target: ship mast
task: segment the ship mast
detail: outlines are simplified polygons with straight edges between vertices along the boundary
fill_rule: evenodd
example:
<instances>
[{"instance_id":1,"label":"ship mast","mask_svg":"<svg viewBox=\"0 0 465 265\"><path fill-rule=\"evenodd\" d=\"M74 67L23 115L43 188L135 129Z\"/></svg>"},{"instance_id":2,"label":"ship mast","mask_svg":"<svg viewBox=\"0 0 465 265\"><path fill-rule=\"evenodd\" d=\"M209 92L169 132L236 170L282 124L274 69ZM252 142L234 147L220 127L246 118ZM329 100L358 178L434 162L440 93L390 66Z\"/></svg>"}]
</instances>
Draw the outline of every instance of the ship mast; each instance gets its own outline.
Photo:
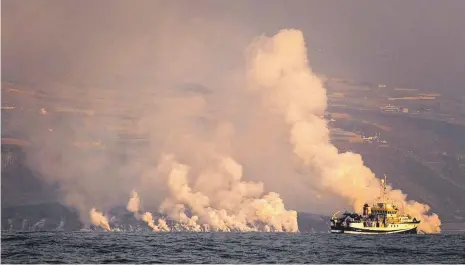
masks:
<instances>
[{"instance_id":1,"label":"ship mast","mask_svg":"<svg viewBox=\"0 0 465 265\"><path fill-rule=\"evenodd\" d=\"M381 197L383 205L385 204L386 188L387 177L385 173L384 175L384 179L381 179Z\"/></svg>"}]
</instances>

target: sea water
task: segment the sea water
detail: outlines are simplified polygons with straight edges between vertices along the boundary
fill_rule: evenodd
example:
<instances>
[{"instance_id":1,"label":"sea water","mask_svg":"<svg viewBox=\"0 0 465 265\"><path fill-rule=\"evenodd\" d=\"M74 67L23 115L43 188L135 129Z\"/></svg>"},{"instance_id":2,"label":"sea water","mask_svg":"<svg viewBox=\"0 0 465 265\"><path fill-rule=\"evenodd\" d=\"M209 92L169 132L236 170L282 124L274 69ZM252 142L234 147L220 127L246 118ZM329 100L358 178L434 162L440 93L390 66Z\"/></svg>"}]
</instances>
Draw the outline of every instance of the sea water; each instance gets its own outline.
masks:
<instances>
[{"instance_id":1,"label":"sea water","mask_svg":"<svg viewBox=\"0 0 465 265\"><path fill-rule=\"evenodd\" d=\"M2 232L1 245L2 263L379 263L465 263L465 234L409 235L362 235L287 233L163 233L141 232L91 232Z\"/></svg>"}]
</instances>

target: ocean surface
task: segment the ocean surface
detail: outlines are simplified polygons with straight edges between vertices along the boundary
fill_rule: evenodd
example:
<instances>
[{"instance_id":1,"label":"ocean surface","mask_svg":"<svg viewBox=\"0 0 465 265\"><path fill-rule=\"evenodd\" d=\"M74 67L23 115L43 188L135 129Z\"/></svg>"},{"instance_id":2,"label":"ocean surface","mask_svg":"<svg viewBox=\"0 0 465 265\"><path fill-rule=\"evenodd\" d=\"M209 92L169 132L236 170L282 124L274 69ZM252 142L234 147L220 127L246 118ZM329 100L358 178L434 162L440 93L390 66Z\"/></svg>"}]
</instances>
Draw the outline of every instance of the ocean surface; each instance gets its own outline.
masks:
<instances>
[{"instance_id":1,"label":"ocean surface","mask_svg":"<svg viewBox=\"0 0 465 265\"><path fill-rule=\"evenodd\" d=\"M352 235L285 233L156 233L114 232L22 232L10 233L2 232L1 245L1 263L379 263L465 263L465 234L435 235Z\"/></svg>"}]
</instances>

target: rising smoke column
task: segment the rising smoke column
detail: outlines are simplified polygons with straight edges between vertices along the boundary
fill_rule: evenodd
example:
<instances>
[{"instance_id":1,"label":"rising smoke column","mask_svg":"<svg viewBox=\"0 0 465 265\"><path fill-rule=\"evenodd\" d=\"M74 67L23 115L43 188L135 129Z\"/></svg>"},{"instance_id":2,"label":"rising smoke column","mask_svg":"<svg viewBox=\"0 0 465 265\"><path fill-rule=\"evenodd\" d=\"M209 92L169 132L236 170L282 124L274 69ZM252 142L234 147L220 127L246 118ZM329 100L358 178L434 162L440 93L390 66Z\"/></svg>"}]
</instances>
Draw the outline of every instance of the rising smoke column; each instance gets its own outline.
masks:
<instances>
[{"instance_id":1,"label":"rising smoke column","mask_svg":"<svg viewBox=\"0 0 465 265\"><path fill-rule=\"evenodd\" d=\"M243 167L233 157L234 152L231 147L234 139L235 128L232 117L221 112L225 104L218 104L218 100L223 103L222 99L231 100L223 95L196 93L179 93L175 92L160 100L156 113L143 123L149 128L164 128L150 130L151 143L159 143L152 148L161 154L156 158L159 162L156 170L145 173L142 178L146 186L158 187L165 195L158 210L175 223L173 231L285 231L294 232L298 231L296 211L287 211L278 193L264 193L264 183L260 182L247 181L243 179Z\"/></svg>"},{"instance_id":2,"label":"rising smoke column","mask_svg":"<svg viewBox=\"0 0 465 265\"><path fill-rule=\"evenodd\" d=\"M165 220L161 218L158 219L158 225L155 225L155 221L154 221L152 213L148 212L146 212L142 214L140 209L141 201L139 194L135 191L132 191L132 195L128 202L127 207L126 207L128 211L134 214L135 218L139 220L142 219L154 232L165 231L170 231L169 227L167 225Z\"/></svg>"},{"instance_id":3,"label":"rising smoke column","mask_svg":"<svg viewBox=\"0 0 465 265\"><path fill-rule=\"evenodd\" d=\"M281 31L271 38L262 37L250 46L248 77L250 88L262 94L265 107L274 110L278 110L290 127L290 141L293 147L293 151L303 164L311 172L308 177L314 179L321 190L329 190L348 200L357 211L363 204L375 198L379 193L379 181L368 167L364 166L360 155L349 152L339 154L337 148L331 144L326 120L322 118L327 105L326 91L321 80L313 73L308 64L307 51L302 32L292 29ZM418 230L429 233L440 232L440 220L436 214L428 215L429 206L413 201L406 201L406 195L399 190L393 190L390 186L388 190L390 197L403 203L405 211L422 220Z\"/></svg>"},{"instance_id":4,"label":"rising smoke column","mask_svg":"<svg viewBox=\"0 0 465 265\"><path fill-rule=\"evenodd\" d=\"M178 162L173 155L165 155L159 165L166 170L168 175L169 196L165 200L160 207L160 211L167 214L172 219L179 222L183 230L196 231L239 231L246 232L253 231L298 232L297 213L291 210L286 210L279 194L271 192L263 196L263 183L249 182L241 180L242 176L242 166L231 158L219 156L216 165L203 170L197 180L202 183L206 180L210 180L215 191L208 196L200 191L196 191L188 184L188 176L191 168L187 165ZM192 213L189 218L187 210Z\"/></svg>"},{"instance_id":5,"label":"rising smoke column","mask_svg":"<svg viewBox=\"0 0 465 265\"><path fill-rule=\"evenodd\" d=\"M103 213L99 211L94 208L92 208L89 213L90 215L91 222L96 226L98 226L106 230L106 231L110 231L111 230L110 227L109 222L107 217L103 215Z\"/></svg>"},{"instance_id":6,"label":"rising smoke column","mask_svg":"<svg viewBox=\"0 0 465 265\"><path fill-rule=\"evenodd\" d=\"M139 213L140 205L140 198L139 194L136 191L132 191L132 195L128 202L126 209L130 212L134 214L137 219L140 219Z\"/></svg>"}]
</instances>

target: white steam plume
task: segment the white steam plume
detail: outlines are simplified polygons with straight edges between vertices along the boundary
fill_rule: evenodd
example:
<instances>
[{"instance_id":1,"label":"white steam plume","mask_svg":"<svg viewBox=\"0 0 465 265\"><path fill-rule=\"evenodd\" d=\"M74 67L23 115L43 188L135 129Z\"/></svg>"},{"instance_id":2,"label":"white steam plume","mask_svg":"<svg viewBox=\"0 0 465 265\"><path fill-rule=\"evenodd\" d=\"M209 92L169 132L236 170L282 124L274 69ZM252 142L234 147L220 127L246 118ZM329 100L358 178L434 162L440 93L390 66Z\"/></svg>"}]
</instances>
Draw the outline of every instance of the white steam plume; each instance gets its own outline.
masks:
<instances>
[{"instance_id":1,"label":"white steam plume","mask_svg":"<svg viewBox=\"0 0 465 265\"><path fill-rule=\"evenodd\" d=\"M91 222L96 226L98 226L106 230L106 231L110 231L111 230L110 227L109 222L107 217L103 215L104 214L94 208L92 208L89 213L90 215Z\"/></svg>"},{"instance_id":2,"label":"white steam plume","mask_svg":"<svg viewBox=\"0 0 465 265\"><path fill-rule=\"evenodd\" d=\"M126 207L129 212L133 213L135 217L139 220L140 218L139 212L140 206L140 198L139 194L135 191L132 191L132 195L128 202L127 207Z\"/></svg>"},{"instance_id":3,"label":"white steam plume","mask_svg":"<svg viewBox=\"0 0 465 265\"><path fill-rule=\"evenodd\" d=\"M154 218L153 220L153 216L150 212L146 212L143 214L141 214L140 209L141 202L139 194L135 191L132 191L132 195L127 205L127 210L133 213L137 220L142 219L154 232L163 231L170 231L170 229L167 225L165 220L161 218L158 219L158 225L155 225Z\"/></svg>"},{"instance_id":4,"label":"white steam plume","mask_svg":"<svg viewBox=\"0 0 465 265\"><path fill-rule=\"evenodd\" d=\"M337 148L330 143L329 131L326 122L322 117L327 106L326 91L320 79L313 73L308 64L307 51L302 32L298 30L290 29L281 31L271 38L261 37L252 45L250 50L251 54L248 72L248 77L250 88L260 92L263 96L265 106L274 110L278 110L290 127L290 141L293 147L293 152L310 171L313 179L317 179L319 183L315 183L319 189L333 192L349 201L355 210L359 210L364 203L373 200L379 193L379 181L371 171L364 164L360 155L349 152L339 154ZM429 206L413 201L406 201L406 195L399 190L393 190L389 187L389 196L403 203L406 212L422 220L418 230L428 233L440 232L440 220L436 214L428 215Z\"/></svg>"},{"instance_id":5,"label":"white steam plume","mask_svg":"<svg viewBox=\"0 0 465 265\"><path fill-rule=\"evenodd\" d=\"M147 223L147 225L153 230L151 231L158 232L163 231L168 232L171 230L164 219L163 218L159 218L158 220L158 224L156 226L155 224L152 213L148 212L147 212L142 215L142 220Z\"/></svg>"},{"instance_id":6,"label":"white steam plume","mask_svg":"<svg viewBox=\"0 0 465 265\"><path fill-rule=\"evenodd\" d=\"M172 219L181 223L185 229L192 231L202 231L206 230L215 231L257 231L298 232L297 217L297 212L286 210L279 194L273 192L263 195L263 183L249 182L241 180L242 176L242 167L229 157L217 157L217 165L202 170L196 180L198 184L211 180L208 192L209 196L200 191L196 191L188 184L188 178L191 168L184 164L178 163L173 155L167 155L162 160L160 166L166 170L168 175L169 195L160 207L160 211L167 214ZM193 213L190 218L186 213L187 208Z\"/></svg>"}]
</instances>

